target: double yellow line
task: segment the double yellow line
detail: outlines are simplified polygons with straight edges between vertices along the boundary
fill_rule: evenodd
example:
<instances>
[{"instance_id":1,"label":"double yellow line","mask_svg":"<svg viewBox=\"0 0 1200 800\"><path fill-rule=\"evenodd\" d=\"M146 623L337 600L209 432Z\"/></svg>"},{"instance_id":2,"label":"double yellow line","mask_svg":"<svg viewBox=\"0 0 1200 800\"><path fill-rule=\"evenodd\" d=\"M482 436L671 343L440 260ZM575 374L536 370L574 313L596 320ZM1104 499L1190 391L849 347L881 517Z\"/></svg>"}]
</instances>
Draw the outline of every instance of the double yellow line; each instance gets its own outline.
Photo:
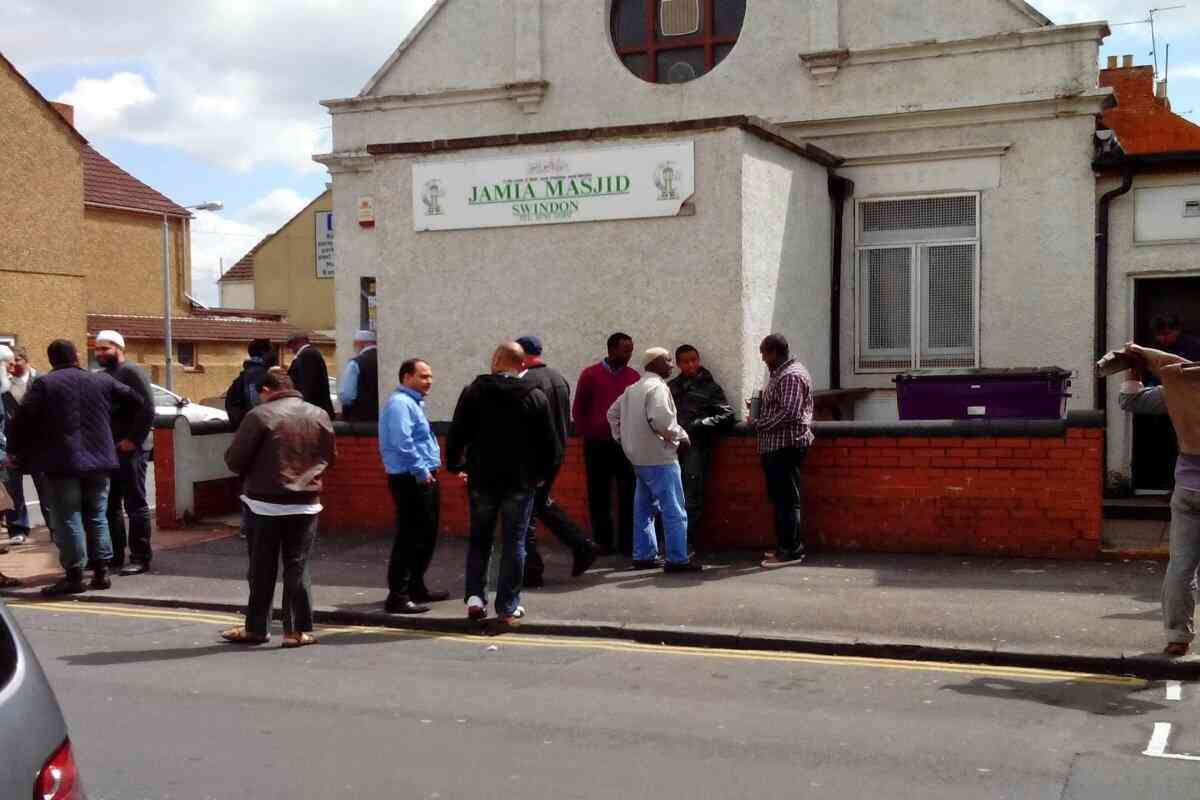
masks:
<instances>
[{"instance_id":1,"label":"double yellow line","mask_svg":"<svg viewBox=\"0 0 1200 800\"><path fill-rule=\"evenodd\" d=\"M323 636L374 634L478 645L489 642L506 647L577 649L627 654L632 653L738 661L765 662L942 673L1051 682L1068 682L1139 688L1147 686L1147 680L1132 677L1028 668L814 654L645 644L634 642L574 637L551 637L511 633L491 639L477 635L455 634L371 626L320 627L319 633ZM74 602L17 602L8 604L10 608L135 619L235 625L242 621L241 617L213 612L129 606L89 604Z\"/></svg>"}]
</instances>

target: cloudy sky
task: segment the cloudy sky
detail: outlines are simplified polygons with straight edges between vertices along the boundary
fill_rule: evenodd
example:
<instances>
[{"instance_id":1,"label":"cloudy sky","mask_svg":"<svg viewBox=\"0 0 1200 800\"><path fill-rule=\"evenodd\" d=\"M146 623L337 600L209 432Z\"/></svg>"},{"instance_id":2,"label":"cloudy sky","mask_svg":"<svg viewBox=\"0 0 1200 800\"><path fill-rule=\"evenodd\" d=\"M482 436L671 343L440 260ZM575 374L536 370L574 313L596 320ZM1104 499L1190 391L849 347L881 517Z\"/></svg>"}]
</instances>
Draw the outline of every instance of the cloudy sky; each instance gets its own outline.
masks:
<instances>
[{"instance_id":1,"label":"cloudy sky","mask_svg":"<svg viewBox=\"0 0 1200 800\"><path fill-rule=\"evenodd\" d=\"M193 227L194 284L200 300L214 303L220 259L227 268L266 233L275 229L322 191L328 176L309 156L329 150L329 119L318 100L355 95L431 4L432 0L198 0L188 3L135 0L6 0L5 22L0 29L0 49L47 98L75 104L77 126L95 147L127 170L183 205L218 199L227 204L224 213L200 213ZM1150 38L1147 24L1114 25L1147 17L1137 0L1035 0L1034 5L1059 23L1107 18L1114 26L1103 55L1133 53L1138 63L1150 63ZM1186 9L1162 13L1158 29L1161 42L1171 42L1173 108L1200 121L1200 0L1189 0Z\"/></svg>"}]
</instances>

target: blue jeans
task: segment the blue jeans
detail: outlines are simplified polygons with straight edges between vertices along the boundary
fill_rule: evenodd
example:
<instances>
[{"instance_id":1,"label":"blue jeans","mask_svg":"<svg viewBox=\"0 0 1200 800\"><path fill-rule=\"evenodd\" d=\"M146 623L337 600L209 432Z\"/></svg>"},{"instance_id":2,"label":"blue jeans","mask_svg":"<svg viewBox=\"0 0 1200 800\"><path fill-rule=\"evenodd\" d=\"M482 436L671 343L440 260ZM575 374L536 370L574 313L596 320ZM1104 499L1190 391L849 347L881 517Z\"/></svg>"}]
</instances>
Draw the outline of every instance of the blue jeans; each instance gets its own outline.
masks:
<instances>
[{"instance_id":1,"label":"blue jeans","mask_svg":"<svg viewBox=\"0 0 1200 800\"><path fill-rule=\"evenodd\" d=\"M470 510L470 538L466 574L465 600L475 595L487 602L486 587L488 567L497 520L501 523L501 559L495 607L498 616L511 615L519 605L524 572L526 533L533 507L535 495L534 490L496 490L471 488L469 492Z\"/></svg>"},{"instance_id":2,"label":"blue jeans","mask_svg":"<svg viewBox=\"0 0 1200 800\"><path fill-rule=\"evenodd\" d=\"M647 466L634 466L636 481L633 524L634 532L634 551L633 556L635 560L649 560L658 556L657 540L654 523L655 514L661 512L665 529L666 555L668 563L679 564L688 562L687 537L687 516L680 467L678 463L665 465Z\"/></svg>"},{"instance_id":3,"label":"blue jeans","mask_svg":"<svg viewBox=\"0 0 1200 800\"><path fill-rule=\"evenodd\" d=\"M4 513L10 536L22 535L29 536L31 529L28 508L24 488L24 476L30 474L33 480L34 486L46 525L50 527L50 504L45 492L44 476L40 473L24 473L16 469L8 469L6 478L7 488L14 504L13 510Z\"/></svg>"},{"instance_id":4,"label":"blue jeans","mask_svg":"<svg viewBox=\"0 0 1200 800\"><path fill-rule=\"evenodd\" d=\"M1162 589L1162 603L1164 624L1168 643L1191 643L1195 637L1195 625L1194 621L1198 570L1200 566L1200 493L1177 486L1172 494L1169 542L1169 560Z\"/></svg>"},{"instance_id":5,"label":"blue jeans","mask_svg":"<svg viewBox=\"0 0 1200 800\"><path fill-rule=\"evenodd\" d=\"M45 485L51 506L53 519L52 534L60 555L60 563L64 569L83 568L90 558L96 564L108 564L112 557L112 547L106 515L110 475L106 472L94 472L76 476L45 475Z\"/></svg>"}]
</instances>

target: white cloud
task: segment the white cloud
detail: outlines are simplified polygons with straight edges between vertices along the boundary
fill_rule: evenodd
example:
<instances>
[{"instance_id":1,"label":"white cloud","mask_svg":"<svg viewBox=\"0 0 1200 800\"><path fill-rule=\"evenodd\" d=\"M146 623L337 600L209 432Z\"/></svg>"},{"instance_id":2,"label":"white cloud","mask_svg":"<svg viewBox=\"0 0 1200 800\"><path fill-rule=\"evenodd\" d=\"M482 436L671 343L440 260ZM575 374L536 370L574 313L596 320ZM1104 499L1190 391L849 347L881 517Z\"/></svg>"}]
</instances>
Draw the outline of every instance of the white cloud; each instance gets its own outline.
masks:
<instances>
[{"instance_id":1,"label":"white cloud","mask_svg":"<svg viewBox=\"0 0 1200 800\"><path fill-rule=\"evenodd\" d=\"M229 269L249 251L270 229L229 218L221 213L205 212L195 212L196 216L191 225L192 251L192 285L196 299L208 306L215 306L219 304L218 290L216 282L221 273L222 263L225 270Z\"/></svg>"},{"instance_id":2,"label":"white cloud","mask_svg":"<svg viewBox=\"0 0 1200 800\"><path fill-rule=\"evenodd\" d=\"M266 164L282 165L308 174L324 169L310 160L313 153L329 149L329 118L318 100L355 94L431 5L432 0L255 0L213 0L185 5L149 0L9 0L0 47L24 72L67 67L114 65L109 77L80 81L60 98L81 107L76 122L84 136L110 136L141 144L171 146L219 167L244 171Z\"/></svg>"},{"instance_id":3,"label":"white cloud","mask_svg":"<svg viewBox=\"0 0 1200 800\"><path fill-rule=\"evenodd\" d=\"M75 107L75 122L78 127L90 131L92 135L101 135L119 130L122 118L133 107L155 102L156 96L141 75L128 72L119 72L107 80L89 79L79 79L72 89L61 95L58 99Z\"/></svg>"},{"instance_id":4,"label":"white cloud","mask_svg":"<svg viewBox=\"0 0 1200 800\"><path fill-rule=\"evenodd\" d=\"M311 202L313 198L306 198L291 189L281 188L272 191L252 203L241 216L244 221L270 231L276 230Z\"/></svg>"}]
</instances>

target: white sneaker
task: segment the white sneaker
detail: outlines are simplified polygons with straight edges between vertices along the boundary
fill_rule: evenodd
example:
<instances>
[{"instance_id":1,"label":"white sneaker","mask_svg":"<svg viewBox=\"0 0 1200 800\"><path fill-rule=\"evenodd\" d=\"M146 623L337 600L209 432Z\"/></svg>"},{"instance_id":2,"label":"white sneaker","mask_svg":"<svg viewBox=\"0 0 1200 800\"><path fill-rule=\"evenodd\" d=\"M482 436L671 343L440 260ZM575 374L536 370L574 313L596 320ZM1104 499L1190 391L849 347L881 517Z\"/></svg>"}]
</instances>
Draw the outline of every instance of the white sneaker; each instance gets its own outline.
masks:
<instances>
[{"instance_id":1,"label":"white sneaker","mask_svg":"<svg viewBox=\"0 0 1200 800\"><path fill-rule=\"evenodd\" d=\"M469 619L476 620L480 620L485 619L487 614L485 601L480 596L471 596L467 602L467 615Z\"/></svg>"}]
</instances>

